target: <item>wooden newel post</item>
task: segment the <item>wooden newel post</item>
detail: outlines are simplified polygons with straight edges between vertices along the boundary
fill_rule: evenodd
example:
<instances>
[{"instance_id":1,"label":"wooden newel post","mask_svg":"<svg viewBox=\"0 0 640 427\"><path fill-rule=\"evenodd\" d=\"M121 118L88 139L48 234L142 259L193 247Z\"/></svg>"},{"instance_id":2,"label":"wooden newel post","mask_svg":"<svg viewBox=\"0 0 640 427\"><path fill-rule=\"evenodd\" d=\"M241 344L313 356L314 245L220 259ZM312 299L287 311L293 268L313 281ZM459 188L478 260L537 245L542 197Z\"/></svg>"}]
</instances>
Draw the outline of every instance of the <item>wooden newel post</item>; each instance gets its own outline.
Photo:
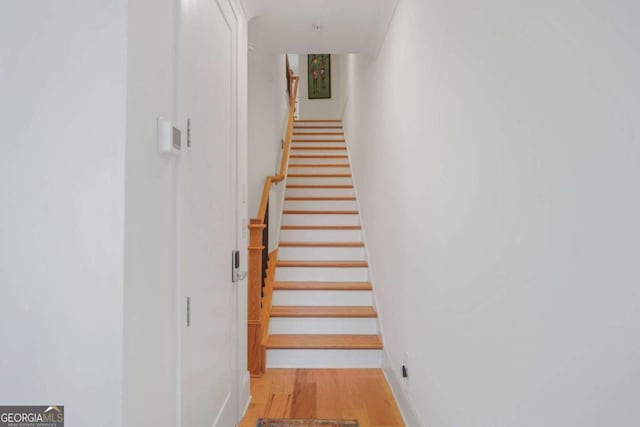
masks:
<instances>
[{"instance_id":1,"label":"wooden newel post","mask_svg":"<svg viewBox=\"0 0 640 427\"><path fill-rule=\"evenodd\" d=\"M263 231L266 226L260 219L252 219L249 226L250 234L249 244L248 273L248 369L252 376L260 376L264 374L264 362L265 352L262 345L263 329L261 314L262 279L263 269L262 263L264 245L262 240L263 236Z\"/></svg>"}]
</instances>

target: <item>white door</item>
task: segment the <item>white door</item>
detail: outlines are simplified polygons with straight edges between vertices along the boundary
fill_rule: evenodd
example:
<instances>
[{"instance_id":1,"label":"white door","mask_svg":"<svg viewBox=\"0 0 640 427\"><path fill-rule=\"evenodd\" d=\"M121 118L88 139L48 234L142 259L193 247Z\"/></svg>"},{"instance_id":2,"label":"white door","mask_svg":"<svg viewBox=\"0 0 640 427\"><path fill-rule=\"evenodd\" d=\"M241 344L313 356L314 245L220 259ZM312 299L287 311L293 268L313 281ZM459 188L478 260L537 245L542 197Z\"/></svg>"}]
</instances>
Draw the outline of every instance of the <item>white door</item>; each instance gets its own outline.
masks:
<instances>
[{"instance_id":1,"label":"white door","mask_svg":"<svg viewBox=\"0 0 640 427\"><path fill-rule=\"evenodd\" d=\"M179 52L180 88L180 117L184 124L190 122L190 146L187 146L187 132L182 133L182 151L180 159L179 198L178 214L179 218L180 264L179 280L181 315L179 366L179 420L182 427L228 427L237 424L237 381L236 298L231 276L231 253L235 248L237 224L236 153L235 142L232 79L232 28L224 11L215 0L190 0L182 2Z\"/></svg>"}]
</instances>

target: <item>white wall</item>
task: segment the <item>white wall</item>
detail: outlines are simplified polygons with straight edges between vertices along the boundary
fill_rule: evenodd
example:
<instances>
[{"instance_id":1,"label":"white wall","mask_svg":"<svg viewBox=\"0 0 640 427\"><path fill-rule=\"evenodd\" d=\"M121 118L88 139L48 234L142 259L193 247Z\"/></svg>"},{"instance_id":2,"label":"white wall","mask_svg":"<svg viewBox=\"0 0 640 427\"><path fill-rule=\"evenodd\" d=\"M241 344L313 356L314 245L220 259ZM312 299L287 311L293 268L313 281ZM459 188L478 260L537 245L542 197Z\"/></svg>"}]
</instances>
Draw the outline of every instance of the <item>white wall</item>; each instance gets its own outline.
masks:
<instances>
[{"instance_id":1,"label":"white wall","mask_svg":"<svg viewBox=\"0 0 640 427\"><path fill-rule=\"evenodd\" d=\"M299 117L302 119L334 119L341 118L343 114L346 100L346 63L347 55L331 54L331 80L332 90L330 99L308 99L308 63L307 54L301 54L299 59L300 79L300 86Z\"/></svg>"},{"instance_id":2,"label":"white wall","mask_svg":"<svg viewBox=\"0 0 640 427\"><path fill-rule=\"evenodd\" d=\"M349 98L345 121L370 255L392 383L398 382L397 373L405 352L409 361L408 397L416 414L412 425L445 426L628 426L640 424L640 302L638 259L640 200L637 196L640 179L640 56L639 3L630 1L577 3L569 1L483 2L481 6L470 0L401 0L379 57L353 56L349 58ZM397 388L406 412L409 404Z\"/></svg>"},{"instance_id":3,"label":"white wall","mask_svg":"<svg viewBox=\"0 0 640 427\"><path fill-rule=\"evenodd\" d=\"M293 72L295 75L299 75L299 61L300 55L296 54L288 54L290 67Z\"/></svg>"},{"instance_id":4,"label":"white wall","mask_svg":"<svg viewBox=\"0 0 640 427\"><path fill-rule=\"evenodd\" d=\"M97 0L4 2L0 8L0 139L0 267L0 403L5 404L64 404L67 426L112 426L122 425L122 309L123 287L125 117L126 83L126 2Z\"/></svg>"},{"instance_id":5,"label":"white wall","mask_svg":"<svg viewBox=\"0 0 640 427\"><path fill-rule=\"evenodd\" d=\"M277 175L282 154L282 141L288 118L288 102L287 85L285 71L285 54L268 54L256 49L248 53L248 184L249 216L254 219L257 215L259 206L263 191L265 178L270 175ZM275 196L273 201L280 200Z\"/></svg>"},{"instance_id":6,"label":"white wall","mask_svg":"<svg viewBox=\"0 0 640 427\"><path fill-rule=\"evenodd\" d=\"M177 301L176 288L177 250L176 232L177 176L177 159L158 154L156 138L156 119L162 115L184 130L184 123L178 122L176 97L177 93L177 18L179 11L175 0L129 0L127 54L128 89L127 106L125 286L124 301L124 426L174 426L176 421L177 377Z\"/></svg>"}]
</instances>

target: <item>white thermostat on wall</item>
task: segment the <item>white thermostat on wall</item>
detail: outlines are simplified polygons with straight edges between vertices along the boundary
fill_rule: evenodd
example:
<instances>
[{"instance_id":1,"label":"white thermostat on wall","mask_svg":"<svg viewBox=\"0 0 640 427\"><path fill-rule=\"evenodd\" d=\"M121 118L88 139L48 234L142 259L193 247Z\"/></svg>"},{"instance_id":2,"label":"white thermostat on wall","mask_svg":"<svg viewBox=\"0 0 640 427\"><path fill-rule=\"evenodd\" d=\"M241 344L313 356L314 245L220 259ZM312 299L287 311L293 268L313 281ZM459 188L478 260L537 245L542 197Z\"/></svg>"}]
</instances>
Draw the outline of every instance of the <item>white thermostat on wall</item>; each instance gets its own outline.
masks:
<instances>
[{"instance_id":1,"label":"white thermostat on wall","mask_svg":"<svg viewBox=\"0 0 640 427\"><path fill-rule=\"evenodd\" d=\"M158 117L157 126L157 130L158 148L161 153L178 154L181 149L181 133L179 129L173 126L170 121L162 117Z\"/></svg>"}]
</instances>

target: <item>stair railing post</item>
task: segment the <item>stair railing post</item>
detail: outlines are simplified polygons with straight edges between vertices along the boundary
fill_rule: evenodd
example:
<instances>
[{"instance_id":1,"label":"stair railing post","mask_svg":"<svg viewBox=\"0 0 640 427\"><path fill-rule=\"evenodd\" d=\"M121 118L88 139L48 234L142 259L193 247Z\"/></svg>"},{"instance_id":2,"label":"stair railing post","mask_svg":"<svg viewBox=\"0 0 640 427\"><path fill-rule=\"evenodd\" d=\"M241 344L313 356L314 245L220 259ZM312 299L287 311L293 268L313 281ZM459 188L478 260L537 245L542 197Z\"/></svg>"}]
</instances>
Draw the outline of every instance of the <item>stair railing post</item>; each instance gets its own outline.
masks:
<instances>
[{"instance_id":1,"label":"stair railing post","mask_svg":"<svg viewBox=\"0 0 640 427\"><path fill-rule=\"evenodd\" d=\"M249 266L248 277L248 368L252 376L260 376L264 373L263 369L264 363L264 353L262 346L263 327L261 317L261 310L263 274L263 256L264 244L262 240L263 236L263 231L266 226L260 219L252 219L249 227L250 231L249 256L248 262Z\"/></svg>"}]
</instances>

